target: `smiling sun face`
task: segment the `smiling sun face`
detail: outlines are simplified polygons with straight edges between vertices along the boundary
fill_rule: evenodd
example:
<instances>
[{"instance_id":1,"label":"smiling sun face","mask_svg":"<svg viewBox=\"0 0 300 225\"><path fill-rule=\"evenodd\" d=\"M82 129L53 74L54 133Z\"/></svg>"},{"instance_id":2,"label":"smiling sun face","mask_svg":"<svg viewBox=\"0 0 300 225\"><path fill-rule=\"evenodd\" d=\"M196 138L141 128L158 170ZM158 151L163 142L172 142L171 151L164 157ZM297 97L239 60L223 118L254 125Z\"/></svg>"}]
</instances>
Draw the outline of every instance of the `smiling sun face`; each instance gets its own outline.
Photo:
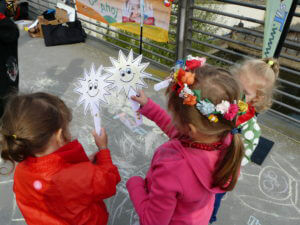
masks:
<instances>
[{"instance_id":1,"label":"smiling sun face","mask_svg":"<svg viewBox=\"0 0 300 225\"><path fill-rule=\"evenodd\" d=\"M88 90L87 92L90 97L96 97L99 93L100 89L99 91L98 85L98 81L96 78L95 81L89 80L88 83Z\"/></svg>"},{"instance_id":2,"label":"smiling sun face","mask_svg":"<svg viewBox=\"0 0 300 225\"><path fill-rule=\"evenodd\" d=\"M134 78L135 74L132 70L130 65L126 65L126 67L125 68L121 68L119 69L120 73L120 77L121 75L120 79L121 81L127 83L127 82L131 82Z\"/></svg>"},{"instance_id":3,"label":"smiling sun face","mask_svg":"<svg viewBox=\"0 0 300 225\"><path fill-rule=\"evenodd\" d=\"M151 77L151 75L143 71L148 67L149 63L141 63L142 59L142 55L138 56L135 60L133 57L133 51L131 50L127 58L122 51L119 51L119 56L117 61L115 58L109 57L114 67L106 68L105 69L110 75L109 79L114 82L114 85L117 89L117 93L124 91L127 97L130 89L131 87L136 93L138 89L144 87L148 87L147 86L143 79L147 77Z\"/></svg>"},{"instance_id":4,"label":"smiling sun face","mask_svg":"<svg viewBox=\"0 0 300 225\"><path fill-rule=\"evenodd\" d=\"M80 96L78 103L79 105L84 103L84 110L85 114L90 107L91 111L93 107L95 107L99 108L99 104L102 103L107 103L105 96L110 94L106 89L106 87L112 84L105 79L109 76L105 75L102 75L103 68L101 65L96 71L93 63L89 72L85 68L84 71L84 78L80 78L78 83L79 85L75 88L75 92L76 92L81 95Z\"/></svg>"}]
</instances>

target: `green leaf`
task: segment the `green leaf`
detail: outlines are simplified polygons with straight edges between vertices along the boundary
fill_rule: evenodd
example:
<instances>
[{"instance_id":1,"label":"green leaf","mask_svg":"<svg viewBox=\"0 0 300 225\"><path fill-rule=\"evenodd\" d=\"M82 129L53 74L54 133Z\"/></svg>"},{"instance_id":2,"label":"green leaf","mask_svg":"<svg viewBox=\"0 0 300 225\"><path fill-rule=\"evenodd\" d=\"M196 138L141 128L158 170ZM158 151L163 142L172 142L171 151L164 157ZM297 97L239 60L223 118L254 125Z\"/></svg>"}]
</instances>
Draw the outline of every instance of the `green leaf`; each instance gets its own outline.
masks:
<instances>
[{"instance_id":1,"label":"green leaf","mask_svg":"<svg viewBox=\"0 0 300 225\"><path fill-rule=\"evenodd\" d=\"M194 95L197 97L197 102L200 102L201 100L201 90L193 90Z\"/></svg>"}]
</instances>

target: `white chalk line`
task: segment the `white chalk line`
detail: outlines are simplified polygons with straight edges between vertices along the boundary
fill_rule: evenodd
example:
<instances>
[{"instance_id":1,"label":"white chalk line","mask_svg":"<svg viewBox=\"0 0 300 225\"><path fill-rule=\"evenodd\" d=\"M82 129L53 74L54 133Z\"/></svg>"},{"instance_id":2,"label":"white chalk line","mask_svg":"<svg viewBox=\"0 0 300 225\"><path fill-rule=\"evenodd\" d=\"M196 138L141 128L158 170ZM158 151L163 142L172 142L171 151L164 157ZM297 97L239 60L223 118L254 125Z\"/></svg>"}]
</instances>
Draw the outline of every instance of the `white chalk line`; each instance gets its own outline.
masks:
<instances>
[{"instance_id":1,"label":"white chalk line","mask_svg":"<svg viewBox=\"0 0 300 225\"><path fill-rule=\"evenodd\" d=\"M11 183L14 181L12 180L8 180L6 181L1 181L0 184L4 184Z\"/></svg>"},{"instance_id":2,"label":"white chalk line","mask_svg":"<svg viewBox=\"0 0 300 225\"><path fill-rule=\"evenodd\" d=\"M246 202L240 198L241 197L250 197L254 198L252 196L242 195L238 196L240 197L239 198L243 205L260 213L268 215L277 217L281 217L286 218L286 217L278 215L277 214L264 211L257 209L253 207ZM295 208L293 204L277 204L279 205L288 207L289 206L293 206ZM268 203L274 204L273 202L261 199L258 199L258 200ZM300 217L289 217L289 219L296 220L300 219Z\"/></svg>"},{"instance_id":3,"label":"white chalk line","mask_svg":"<svg viewBox=\"0 0 300 225\"><path fill-rule=\"evenodd\" d=\"M266 193L262 188L260 184L261 184L261 179L263 178L261 178L263 173L266 169L273 168L278 169L278 168L271 166L266 166L268 167L264 167L260 172L258 179L258 185L259 183L258 187L261 192L266 196L274 200L281 201L279 200L284 200L288 199L291 195L292 194L291 192L291 188L288 187L292 187L290 186L291 184L291 182L289 178L289 183L287 187L288 188L289 188L289 192L287 197L283 198L276 198ZM276 174L275 171L274 173Z\"/></svg>"}]
</instances>

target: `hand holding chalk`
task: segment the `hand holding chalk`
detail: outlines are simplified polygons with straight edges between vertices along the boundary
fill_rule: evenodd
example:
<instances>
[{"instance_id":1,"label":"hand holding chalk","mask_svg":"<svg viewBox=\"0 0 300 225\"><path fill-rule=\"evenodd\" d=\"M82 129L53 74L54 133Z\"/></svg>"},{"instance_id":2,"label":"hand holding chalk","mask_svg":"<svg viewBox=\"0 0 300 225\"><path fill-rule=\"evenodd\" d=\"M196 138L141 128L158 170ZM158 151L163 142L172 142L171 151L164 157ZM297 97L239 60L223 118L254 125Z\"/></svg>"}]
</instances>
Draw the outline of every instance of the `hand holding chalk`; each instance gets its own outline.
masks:
<instances>
[{"instance_id":1,"label":"hand holding chalk","mask_svg":"<svg viewBox=\"0 0 300 225\"><path fill-rule=\"evenodd\" d=\"M140 104L142 106L146 105L148 101L148 97L145 95L144 91L140 90L137 97L136 95L131 96L131 99L136 102Z\"/></svg>"},{"instance_id":2,"label":"hand holding chalk","mask_svg":"<svg viewBox=\"0 0 300 225\"><path fill-rule=\"evenodd\" d=\"M94 137L95 142L97 146L99 149L99 150L103 149L107 149L108 140L105 128L102 128L101 131L101 135L98 135L96 131L93 131L92 133Z\"/></svg>"}]
</instances>

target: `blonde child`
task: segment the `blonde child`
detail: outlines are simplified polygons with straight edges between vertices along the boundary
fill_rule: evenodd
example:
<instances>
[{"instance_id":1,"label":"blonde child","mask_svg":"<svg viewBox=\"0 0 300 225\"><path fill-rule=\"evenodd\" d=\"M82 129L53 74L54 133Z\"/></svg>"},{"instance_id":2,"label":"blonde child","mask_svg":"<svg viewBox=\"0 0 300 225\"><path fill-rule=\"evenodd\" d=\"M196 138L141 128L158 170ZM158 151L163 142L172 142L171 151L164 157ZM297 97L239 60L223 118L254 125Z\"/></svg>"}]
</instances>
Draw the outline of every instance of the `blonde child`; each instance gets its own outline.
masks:
<instances>
[{"instance_id":1,"label":"blonde child","mask_svg":"<svg viewBox=\"0 0 300 225\"><path fill-rule=\"evenodd\" d=\"M245 155L242 161L242 166L244 166L251 161L251 156L258 144L261 133L257 120L256 114L268 110L272 104L272 99L279 73L279 64L277 60L272 58L266 58L264 59L252 59L244 61L242 64L235 66L232 70L233 75L238 79L242 87L247 105L245 105L242 115L238 117L236 125L241 129L245 151ZM225 193L217 194L216 197L213 213L209 223L214 223L217 219L216 216L222 199Z\"/></svg>"},{"instance_id":2,"label":"blonde child","mask_svg":"<svg viewBox=\"0 0 300 225\"><path fill-rule=\"evenodd\" d=\"M118 169L112 164L110 152L107 148L107 138L104 128L101 136L93 133L96 144L99 150L95 157L95 165L90 162L81 145L77 140L71 141L71 135L69 131L69 124L71 120L71 113L62 100L55 96L44 93L36 93L32 94L15 96L9 100L2 118L1 131L2 136L1 145L1 157L13 163L18 162L15 171L13 189L15 193L17 203L28 225L46 224L50 225L93 224L102 225L107 224L108 214L103 199L113 196L116 192L116 186L120 180Z\"/></svg>"},{"instance_id":3,"label":"blonde child","mask_svg":"<svg viewBox=\"0 0 300 225\"><path fill-rule=\"evenodd\" d=\"M243 145L235 125L238 111L237 103L241 94L238 83L227 71L209 66L204 66L188 72L181 69L174 74L173 80L168 89L168 108L171 113L171 117L159 106L141 92L139 97L133 97L141 106L140 113L152 120L167 134L170 139L156 150L152 160L150 168L145 179L137 176L129 179L127 183L127 188L134 207L140 219L140 223L144 225L161 225L174 224L207 225L213 209L215 194L232 190L235 186L238 178L240 166L243 155Z\"/></svg>"},{"instance_id":4,"label":"blonde child","mask_svg":"<svg viewBox=\"0 0 300 225\"><path fill-rule=\"evenodd\" d=\"M237 124L242 130L242 136L245 148L245 156L242 162L242 166L246 165L250 160L252 154L258 144L261 133L260 128L257 121L256 113L260 113L266 111L271 107L272 103L272 99L275 88L276 81L278 77L279 71L279 64L277 60L272 58L267 58L263 59L253 59L245 61L244 63L233 68L233 73L240 82L244 92L246 101L248 104L248 109L246 113L238 118Z\"/></svg>"}]
</instances>

